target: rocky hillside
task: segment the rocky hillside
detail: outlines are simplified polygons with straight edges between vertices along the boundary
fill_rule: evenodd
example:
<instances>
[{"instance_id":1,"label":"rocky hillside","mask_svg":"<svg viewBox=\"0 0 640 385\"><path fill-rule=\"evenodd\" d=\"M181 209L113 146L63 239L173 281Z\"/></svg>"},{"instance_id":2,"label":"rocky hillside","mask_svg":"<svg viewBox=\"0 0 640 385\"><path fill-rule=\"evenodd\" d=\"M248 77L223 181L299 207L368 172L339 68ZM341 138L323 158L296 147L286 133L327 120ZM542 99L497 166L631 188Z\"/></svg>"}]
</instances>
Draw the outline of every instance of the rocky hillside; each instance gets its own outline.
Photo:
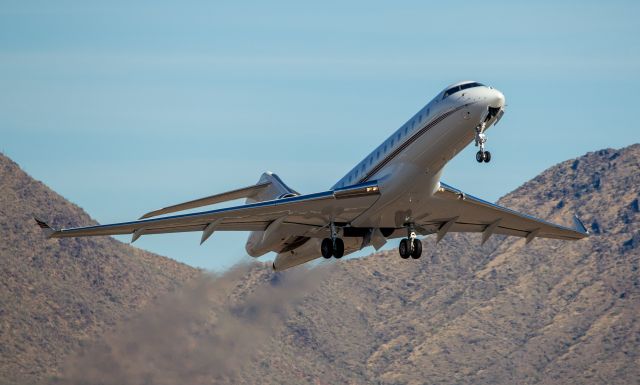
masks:
<instances>
[{"instance_id":1,"label":"rocky hillside","mask_svg":"<svg viewBox=\"0 0 640 385\"><path fill-rule=\"evenodd\" d=\"M592 236L577 243L538 239L525 247L523 240L496 236L480 247L480 235L449 234L438 246L430 236L424 240L425 251L421 260L400 260L395 251L379 253L360 259L324 262L310 269L302 268L275 274L264 264L241 266L220 277L202 277L143 308L157 293L166 292L195 275L193 270L169 260L138 251L108 238L44 241L29 217L31 211L53 219L57 226L89 223L85 213L21 173L15 165L3 158L0 203L2 212L0 326L1 379L9 383L58 373L46 382L60 384L209 384L213 383L282 384L497 384L632 384L640 379L640 144L617 150L602 150L556 165L500 200L501 204L566 225L576 212L592 231ZM59 371L64 354L76 348Z\"/></svg>"},{"instance_id":2,"label":"rocky hillside","mask_svg":"<svg viewBox=\"0 0 640 385\"><path fill-rule=\"evenodd\" d=\"M111 238L45 240L40 230L33 222L33 214L49 219L57 226L85 225L94 223L85 212L26 174L11 160L0 154L0 382L25 384L55 374L69 352L100 336L118 322L128 317L158 296L173 290L197 274L196 270L180 263L123 244Z\"/></svg>"},{"instance_id":3,"label":"rocky hillside","mask_svg":"<svg viewBox=\"0 0 640 385\"><path fill-rule=\"evenodd\" d=\"M354 260L325 262L309 271L300 269L274 275L266 266L256 265L238 269L222 277L206 279L170 298L161 306L146 311L69 362L60 383L102 383L207 384L211 383L332 384L336 383L377 384L632 384L640 379L640 145L599 151L556 165L500 200L503 205L564 224L577 212L594 234L586 240L571 242L538 239L526 246L522 239L495 237L480 247L480 235L449 234L438 246L431 237L424 240L425 251L421 260L401 260L393 250Z\"/></svg>"}]
</instances>

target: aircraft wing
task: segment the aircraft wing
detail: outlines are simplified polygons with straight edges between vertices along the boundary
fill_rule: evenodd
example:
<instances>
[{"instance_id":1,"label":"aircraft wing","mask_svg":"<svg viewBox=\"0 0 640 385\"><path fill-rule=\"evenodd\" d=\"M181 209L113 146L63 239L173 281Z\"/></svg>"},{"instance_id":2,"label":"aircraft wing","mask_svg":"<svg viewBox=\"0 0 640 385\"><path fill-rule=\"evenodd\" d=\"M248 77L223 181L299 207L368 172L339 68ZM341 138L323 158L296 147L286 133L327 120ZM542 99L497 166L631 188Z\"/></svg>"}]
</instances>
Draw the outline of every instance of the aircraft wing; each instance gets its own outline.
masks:
<instances>
[{"instance_id":1,"label":"aircraft wing","mask_svg":"<svg viewBox=\"0 0 640 385\"><path fill-rule=\"evenodd\" d=\"M38 224L49 238L133 234L132 242L142 235L178 232L203 231L202 243L213 231L226 230L246 231L265 230L271 222L278 220L298 235L313 236L314 232L319 234L325 231L330 221L348 223L372 205L379 198L379 190L376 180L365 183L323 192L272 200L201 212L111 224L56 230L43 221L36 218Z\"/></svg>"},{"instance_id":2,"label":"aircraft wing","mask_svg":"<svg viewBox=\"0 0 640 385\"><path fill-rule=\"evenodd\" d=\"M438 241L448 232L483 232L483 244L493 234L500 234L524 237L529 242L537 237L570 240L576 240L589 236L588 232L578 218L574 216L574 229L545 221L483 200L467 194L441 182L441 186L435 194L439 201L433 211L418 225L423 229L422 233L438 233Z\"/></svg>"}]
</instances>

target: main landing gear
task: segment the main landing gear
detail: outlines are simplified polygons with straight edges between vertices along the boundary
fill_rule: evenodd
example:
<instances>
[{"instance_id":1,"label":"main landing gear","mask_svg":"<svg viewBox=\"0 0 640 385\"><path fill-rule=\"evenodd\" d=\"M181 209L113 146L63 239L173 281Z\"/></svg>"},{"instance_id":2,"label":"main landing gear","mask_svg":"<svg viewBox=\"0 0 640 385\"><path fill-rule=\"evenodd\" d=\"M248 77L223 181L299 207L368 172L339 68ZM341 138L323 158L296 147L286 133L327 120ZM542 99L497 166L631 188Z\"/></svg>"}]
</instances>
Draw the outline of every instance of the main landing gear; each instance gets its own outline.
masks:
<instances>
[{"instance_id":1,"label":"main landing gear","mask_svg":"<svg viewBox=\"0 0 640 385\"><path fill-rule=\"evenodd\" d=\"M333 240L328 238L324 238L321 244L321 253L324 258L328 259L332 257L332 256L338 259L344 255L344 243L341 238L337 238Z\"/></svg>"},{"instance_id":2,"label":"main landing gear","mask_svg":"<svg viewBox=\"0 0 640 385\"><path fill-rule=\"evenodd\" d=\"M484 134L485 124L484 122L480 124L475 128L476 135L475 133L475 146L480 148L476 155L476 160L480 163L484 162L486 163L490 162L491 158L491 154L489 151L485 151L485 144L487 140L486 134Z\"/></svg>"},{"instance_id":3,"label":"main landing gear","mask_svg":"<svg viewBox=\"0 0 640 385\"><path fill-rule=\"evenodd\" d=\"M414 259L418 259L421 257L422 249L422 242L418 239L416 234L411 225L408 229L408 237L401 240L399 247L399 253L402 259L406 259L410 257Z\"/></svg>"},{"instance_id":4,"label":"main landing gear","mask_svg":"<svg viewBox=\"0 0 640 385\"><path fill-rule=\"evenodd\" d=\"M338 232L336 226L332 223L330 224L331 234L331 238L326 238L322 240L321 247L321 253L324 258L327 259L331 258L332 256L338 259L344 255L344 243L342 239L338 237Z\"/></svg>"}]
</instances>

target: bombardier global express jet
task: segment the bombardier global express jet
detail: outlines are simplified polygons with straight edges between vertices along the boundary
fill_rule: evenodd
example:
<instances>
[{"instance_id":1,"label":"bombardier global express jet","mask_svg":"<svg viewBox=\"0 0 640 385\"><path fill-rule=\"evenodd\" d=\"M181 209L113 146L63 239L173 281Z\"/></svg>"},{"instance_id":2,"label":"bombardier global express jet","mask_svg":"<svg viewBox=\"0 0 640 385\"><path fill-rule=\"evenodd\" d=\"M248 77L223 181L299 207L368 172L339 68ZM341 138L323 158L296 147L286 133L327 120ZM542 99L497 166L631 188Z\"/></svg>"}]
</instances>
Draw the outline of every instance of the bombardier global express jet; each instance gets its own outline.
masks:
<instances>
[{"instance_id":1,"label":"bombardier global express jet","mask_svg":"<svg viewBox=\"0 0 640 385\"><path fill-rule=\"evenodd\" d=\"M249 255L256 257L272 252L278 253L273 264L274 270L280 271L320 257L338 258L371 245L378 250L391 238L400 238L399 253L402 258L420 258L423 246L417 235L436 234L438 241L449 232L480 232L483 244L493 233L526 238L527 243L536 238L575 240L586 237L588 232L576 216L573 228L564 227L481 200L441 182L442 171L447 162L473 141L479 149L475 160L487 163L491 160L491 153L485 149L487 128L498 123L504 113L505 97L496 89L471 80L448 86L376 148L327 191L309 194L301 194L289 187L275 174L266 171L255 185L170 206L144 214L138 221L56 230L41 220L35 219L49 238L132 234L132 243L142 235L194 231L202 232L201 244L216 231L251 231L245 247ZM246 198L244 205L178 215L167 214L232 200Z\"/></svg>"}]
</instances>

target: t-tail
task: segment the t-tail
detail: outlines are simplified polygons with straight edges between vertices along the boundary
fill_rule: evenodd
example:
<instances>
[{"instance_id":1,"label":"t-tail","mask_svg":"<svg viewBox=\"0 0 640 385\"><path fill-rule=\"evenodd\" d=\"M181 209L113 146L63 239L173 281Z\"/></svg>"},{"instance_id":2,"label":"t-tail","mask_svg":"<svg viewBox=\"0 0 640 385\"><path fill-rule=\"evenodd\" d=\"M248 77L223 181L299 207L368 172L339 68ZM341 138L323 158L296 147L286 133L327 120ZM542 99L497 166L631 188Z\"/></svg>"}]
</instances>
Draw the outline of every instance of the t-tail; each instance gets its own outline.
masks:
<instances>
[{"instance_id":1,"label":"t-tail","mask_svg":"<svg viewBox=\"0 0 640 385\"><path fill-rule=\"evenodd\" d=\"M299 237L292 237L288 235L283 225L286 216L283 216L267 223L264 231L252 231L249 236L246 243L245 248L248 254L253 257L259 257L271 251L279 251L285 248ZM257 184L268 184L268 187L264 189L254 196L247 198L246 203L254 203L297 196L300 194L285 184L276 174L269 172L264 172Z\"/></svg>"}]
</instances>

